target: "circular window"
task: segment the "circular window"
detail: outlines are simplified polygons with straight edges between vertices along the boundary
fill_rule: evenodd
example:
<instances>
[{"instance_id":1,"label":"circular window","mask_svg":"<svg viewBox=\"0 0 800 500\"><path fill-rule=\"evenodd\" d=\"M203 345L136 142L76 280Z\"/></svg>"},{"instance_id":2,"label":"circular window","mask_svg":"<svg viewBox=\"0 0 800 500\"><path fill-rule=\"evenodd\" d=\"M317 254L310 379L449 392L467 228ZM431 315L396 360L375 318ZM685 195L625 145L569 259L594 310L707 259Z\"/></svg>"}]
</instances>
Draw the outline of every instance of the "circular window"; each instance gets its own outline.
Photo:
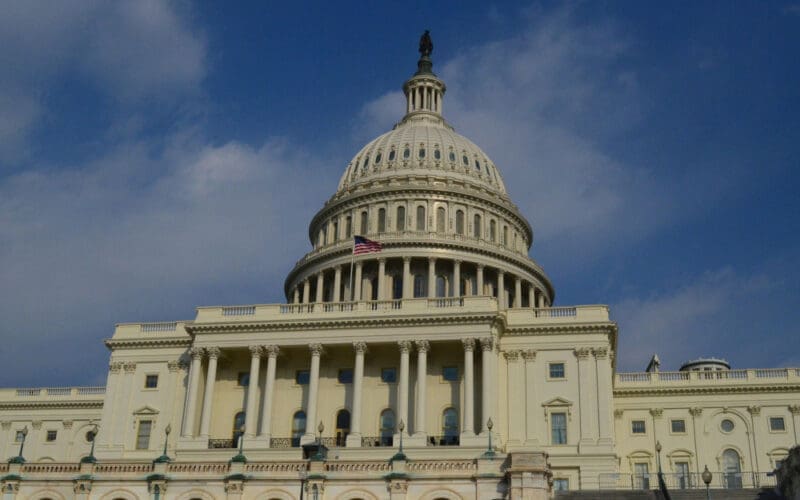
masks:
<instances>
[{"instance_id":1,"label":"circular window","mask_svg":"<svg viewBox=\"0 0 800 500\"><path fill-rule=\"evenodd\" d=\"M725 419L721 421L720 426L723 432L731 432L734 428L734 422L729 419Z\"/></svg>"}]
</instances>

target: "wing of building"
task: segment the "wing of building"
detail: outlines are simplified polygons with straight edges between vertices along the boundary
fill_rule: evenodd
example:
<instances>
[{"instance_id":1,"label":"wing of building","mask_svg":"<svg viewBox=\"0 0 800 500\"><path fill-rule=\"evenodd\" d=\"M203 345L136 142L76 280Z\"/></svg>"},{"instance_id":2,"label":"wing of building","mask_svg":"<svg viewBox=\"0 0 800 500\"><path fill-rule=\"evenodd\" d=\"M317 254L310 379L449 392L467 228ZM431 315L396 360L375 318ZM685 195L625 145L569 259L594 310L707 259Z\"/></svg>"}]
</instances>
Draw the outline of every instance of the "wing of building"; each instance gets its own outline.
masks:
<instances>
[{"instance_id":1,"label":"wing of building","mask_svg":"<svg viewBox=\"0 0 800 500\"><path fill-rule=\"evenodd\" d=\"M674 372L660 371L656 356L644 373L618 373L614 367L619 332L605 305L555 306L555 287L531 254L534 230L506 192L499 168L477 145L457 133L443 116L445 85L432 71L430 38L422 40L417 71L404 85L406 113L394 128L365 145L346 167L337 190L312 219L308 230L313 249L299 260L285 280L286 304L198 307L194 320L119 325L106 343L111 353L106 387L7 389L0 391L0 451L12 460L0 466L4 499L224 499L438 499L547 498L591 489L595 498L615 498L618 491L655 489L659 462L670 490L705 488L701 472L708 466L712 487L746 490L772 484L770 473L798 440L800 422L800 369L733 369L720 359L697 360ZM355 256L354 236L366 237Z\"/></svg>"}]
</instances>

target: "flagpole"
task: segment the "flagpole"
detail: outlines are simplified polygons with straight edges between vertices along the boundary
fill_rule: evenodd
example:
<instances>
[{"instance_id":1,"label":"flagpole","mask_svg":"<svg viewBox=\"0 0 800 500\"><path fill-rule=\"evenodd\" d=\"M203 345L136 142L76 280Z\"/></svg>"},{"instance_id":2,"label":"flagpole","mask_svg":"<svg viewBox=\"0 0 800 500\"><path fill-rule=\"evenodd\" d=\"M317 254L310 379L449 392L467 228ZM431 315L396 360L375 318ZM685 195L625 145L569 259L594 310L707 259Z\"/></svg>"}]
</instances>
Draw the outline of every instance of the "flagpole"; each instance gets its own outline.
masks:
<instances>
[{"instance_id":1,"label":"flagpole","mask_svg":"<svg viewBox=\"0 0 800 500\"><path fill-rule=\"evenodd\" d=\"M355 238L353 238L353 249L351 253L351 257L350 278L350 282L351 302L355 301L354 300L353 279L354 279L353 274L354 257L355 255L354 251L355 249Z\"/></svg>"}]
</instances>

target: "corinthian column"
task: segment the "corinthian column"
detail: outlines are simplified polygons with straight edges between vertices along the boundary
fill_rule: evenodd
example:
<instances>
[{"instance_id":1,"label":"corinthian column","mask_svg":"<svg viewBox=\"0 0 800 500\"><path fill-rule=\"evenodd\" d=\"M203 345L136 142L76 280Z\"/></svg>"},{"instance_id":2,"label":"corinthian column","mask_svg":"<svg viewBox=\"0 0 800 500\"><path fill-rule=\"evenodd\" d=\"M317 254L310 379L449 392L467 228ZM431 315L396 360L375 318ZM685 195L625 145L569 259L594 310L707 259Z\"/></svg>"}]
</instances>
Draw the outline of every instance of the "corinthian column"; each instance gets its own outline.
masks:
<instances>
[{"instance_id":1,"label":"corinthian column","mask_svg":"<svg viewBox=\"0 0 800 500\"><path fill-rule=\"evenodd\" d=\"M260 361L262 350L260 346L254 345L249 347L251 354L251 359L248 388L247 389L247 401L245 415L245 436L250 439L256 435L256 425L257 420L256 416L257 410L256 401L259 377Z\"/></svg>"},{"instance_id":2,"label":"corinthian column","mask_svg":"<svg viewBox=\"0 0 800 500\"><path fill-rule=\"evenodd\" d=\"M458 297L462 295L461 290L461 271L460 269L461 261L456 259L453 263L454 272L453 270L453 290L452 297Z\"/></svg>"},{"instance_id":3,"label":"corinthian column","mask_svg":"<svg viewBox=\"0 0 800 500\"><path fill-rule=\"evenodd\" d=\"M320 358L322 351L322 344L314 343L309 345L311 356L310 375L307 409L307 416L305 434L303 437L303 444L314 441L315 437L315 431L317 424L317 406L319 379L319 374Z\"/></svg>"},{"instance_id":4,"label":"corinthian column","mask_svg":"<svg viewBox=\"0 0 800 500\"><path fill-rule=\"evenodd\" d=\"M333 293L331 301L334 302L341 302L341 289L342 265L336 265L334 271L334 278Z\"/></svg>"},{"instance_id":5,"label":"corinthian column","mask_svg":"<svg viewBox=\"0 0 800 500\"><path fill-rule=\"evenodd\" d=\"M411 341L398 341L400 352L400 378L398 386L398 424L401 420L406 426L408 430L408 410L409 378L409 354L411 347Z\"/></svg>"},{"instance_id":6,"label":"corinthian column","mask_svg":"<svg viewBox=\"0 0 800 500\"><path fill-rule=\"evenodd\" d=\"M491 409L491 401L493 385L492 369L493 365L492 361L493 339L490 337L480 339L482 354L482 392L481 427L484 431L488 432L486 425L489 419L492 418Z\"/></svg>"},{"instance_id":7,"label":"corinthian column","mask_svg":"<svg viewBox=\"0 0 800 500\"><path fill-rule=\"evenodd\" d=\"M261 430L260 435L265 440L268 447L271 436L271 419L275 380L277 356L279 353L279 347L275 345L265 346L264 351L268 357L264 394L262 400Z\"/></svg>"},{"instance_id":8,"label":"corinthian column","mask_svg":"<svg viewBox=\"0 0 800 500\"><path fill-rule=\"evenodd\" d=\"M497 274L497 294L498 306L501 310L506 308L506 300L504 278L504 272L498 269Z\"/></svg>"},{"instance_id":9,"label":"corinthian column","mask_svg":"<svg viewBox=\"0 0 800 500\"><path fill-rule=\"evenodd\" d=\"M198 347L194 347L189 350L192 359L190 367L189 381L187 389L187 394L183 417L183 437L194 437L194 430L197 398L199 387L199 378L202 367L202 361L203 349Z\"/></svg>"},{"instance_id":10,"label":"corinthian column","mask_svg":"<svg viewBox=\"0 0 800 500\"><path fill-rule=\"evenodd\" d=\"M411 257L403 257L403 298L408 299L413 297L413 279L411 275L410 267Z\"/></svg>"},{"instance_id":11,"label":"corinthian column","mask_svg":"<svg viewBox=\"0 0 800 500\"><path fill-rule=\"evenodd\" d=\"M415 435L419 435L426 439L426 420L427 416L426 409L426 395L427 373L427 353L430 347L427 340L415 341L418 356L417 365L417 390L415 426Z\"/></svg>"},{"instance_id":12,"label":"corinthian column","mask_svg":"<svg viewBox=\"0 0 800 500\"><path fill-rule=\"evenodd\" d=\"M378 261L379 266L378 271L378 281L377 279L378 292L377 296L378 300L386 300L386 287L385 283L386 271L386 258L379 258Z\"/></svg>"},{"instance_id":13,"label":"corinthian column","mask_svg":"<svg viewBox=\"0 0 800 500\"><path fill-rule=\"evenodd\" d=\"M469 436L474 436L474 390L473 367L473 354L475 346L475 340L470 338L462 340L464 351L464 402L462 435Z\"/></svg>"},{"instance_id":14,"label":"corinthian column","mask_svg":"<svg viewBox=\"0 0 800 500\"><path fill-rule=\"evenodd\" d=\"M433 299L436 295L436 279L435 270L436 258L429 257L428 266L428 297Z\"/></svg>"},{"instance_id":15,"label":"corinthian column","mask_svg":"<svg viewBox=\"0 0 800 500\"><path fill-rule=\"evenodd\" d=\"M216 347L211 347L206 349L208 354L209 359L207 377L202 409L200 429L200 437L207 440L209 436L209 430L211 418L213 397L214 387L215 383L218 357L220 353L220 349Z\"/></svg>"},{"instance_id":16,"label":"corinthian column","mask_svg":"<svg viewBox=\"0 0 800 500\"><path fill-rule=\"evenodd\" d=\"M353 393L351 423L351 431L346 440L346 447L361 447L361 425L362 403L362 394L364 363L364 358L367 347L365 342L358 341L353 344L355 355L355 359L353 379Z\"/></svg>"}]
</instances>

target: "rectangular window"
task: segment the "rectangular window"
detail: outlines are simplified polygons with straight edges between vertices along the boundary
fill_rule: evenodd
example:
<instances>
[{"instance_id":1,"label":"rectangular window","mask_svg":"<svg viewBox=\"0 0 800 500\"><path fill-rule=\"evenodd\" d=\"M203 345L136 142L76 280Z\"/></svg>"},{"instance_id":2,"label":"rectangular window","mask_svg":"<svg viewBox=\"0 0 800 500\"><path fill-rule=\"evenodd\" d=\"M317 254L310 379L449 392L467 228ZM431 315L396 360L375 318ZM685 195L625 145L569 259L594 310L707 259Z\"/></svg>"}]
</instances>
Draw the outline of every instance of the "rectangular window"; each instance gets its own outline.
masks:
<instances>
[{"instance_id":1,"label":"rectangular window","mask_svg":"<svg viewBox=\"0 0 800 500\"><path fill-rule=\"evenodd\" d=\"M631 422L632 429L632 433L635 434L645 434L646 432L645 420L635 420Z\"/></svg>"},{"instance_id":2,"label":"rectangular window","mask_svg":"<svg viewBox=\"0 0 800 500\"><path fill-rule=\"evenodd\" d=\"M249 372L238 372L237 377L237 385L242 387L246 387L249 386L250 378L250 376Z\"/></svg>"},{"instance_id":3,"label":"rectangular window","mask_svg":"<svg viewBox=\"0 0 800 500\"><path fill-rule=\"evenodd\" d=\"M785 431L785 423L783 417L770 417L769 419L770 431Z\"/></svg>"},{"instance_id":4,"label":"rectangular window","mask_svg":"<svg viewBox=\"0 0 800 500\"><path fill-rule=\"evenodd\" d=\"M310 380L310 374L308 370L297 370L295 380L296 380L296 384L301 385L308 385Z\"/></svg>"},{"instance_id":5,"label":"rectangular window","mask_svg":"<svg viewBox=\"0 0 800 500\"><path fill-rule=\"evenodd\" d=\"M681 434L685 433L686 429L685 420L681 419L671 420L671 429L672 433Z\"/></svg>"},{"instance_id":6,"label":"rectangular window","mask_svg":"<svg viewBox=\"0 0 800 500\"><path fill-rule=\"evenodd\" d=\"M52 442L56 441L57 435L57 431L55 430L47 430L46 437L46 441L48 442Z\"/></svg>"},{"instance_id":7,"label":"rectangular window","mask_svg":"<svg viewBox=\"0 0 800 500\"><path fill-rule=\"evenodd\" d=\"M561 379L565 378L565 368L564 363L549 363L549 378L554 379Z\"/></svg>"},{"instance_id":8,"label":"rectangular window","mask_svg":"<svg viewBox=\"0 0 800 500\"><path fill-rule=\"evenodd\" d=\"M551 424L552 444L556 445L563 444L567 444L567 421L565 413L553 413L550 415L551 419Z\"/></svg>"},{"instance_id":9,"label":"rectangular window","mask_svg":"<svg viewBox=\"0 0 800 500\"><path fill-rule=\"evenodd\" d=\"M338 382L342 384L349 384L353 383L353 370L348 368L349 369L340 369L338 373Z\"/></svg>"},{"instance_id":10,"label":"rectangular window","mask_svg":"<svg viewBox=\"0 0 800 500\"><path fill-rule=\"evenodd\" d=\"M152 374L150 375L146 375L145 380L145 388L150 389L157 388L158 384L158 375L156 374Z\"/></svg>"},{"instance_id":11,"label":"rectangular window","mask_svg":"<svg viewBox=\"0 0 800 500\"><path fill-rule=\"evenodd\" d=\"M381 381L384 383L396 383L396 368L382 368L381 373Z\"/></svg>"},{"instance_id":12,"label":"rectangular window","mask_svg":"<svg viewBox=\"0 0 800 500\"><path fill-rule=\"evenodd\" d=\"M676 462L675 465L676 475L676 479L677 485L679 489L686 489L690 487L689 462Z\"/></svg>"},{"instance_id":13,"label":"rectangular window","mask_svg":"<svg viewBox=\"0 0 800 500\"><path fill-rule=\"evenodd\" d=\"M149 448L150 437L152 425L152 420L140 420L136 440L136 450L145 450Z\"/></svg>"},{"instance_id":14,"label":"rectangular window","mask_svg":"<svg viewBox=\"0 0 800 500\"><path fill-rule=\"evenodd\" d=\"M569 480L565 478L554 478L553 481L553 491L569 491Z\"/></svg>"},{"instance_id":15,"label":"rectangular window","mask_svg":"<svg viewBox=\"0 0 800 500\"><path fill-rule=\"evenodd\" d=\"M634 463L634 480L636 489L646 490L650 490L649 475L649 467L647 463Z\"/></svg>"},{"instance_id":16,"label":"rectangular window","mask_svg":"<svg viewBox=\"0 0 800 500\"><path fill-rule=\"evenodd\" d=\"M457 382L459 379L459 375L458 368L453 366L447 366L442 368L442 377L444 381L453 382Z\"/></svg>"}]
</instances>

